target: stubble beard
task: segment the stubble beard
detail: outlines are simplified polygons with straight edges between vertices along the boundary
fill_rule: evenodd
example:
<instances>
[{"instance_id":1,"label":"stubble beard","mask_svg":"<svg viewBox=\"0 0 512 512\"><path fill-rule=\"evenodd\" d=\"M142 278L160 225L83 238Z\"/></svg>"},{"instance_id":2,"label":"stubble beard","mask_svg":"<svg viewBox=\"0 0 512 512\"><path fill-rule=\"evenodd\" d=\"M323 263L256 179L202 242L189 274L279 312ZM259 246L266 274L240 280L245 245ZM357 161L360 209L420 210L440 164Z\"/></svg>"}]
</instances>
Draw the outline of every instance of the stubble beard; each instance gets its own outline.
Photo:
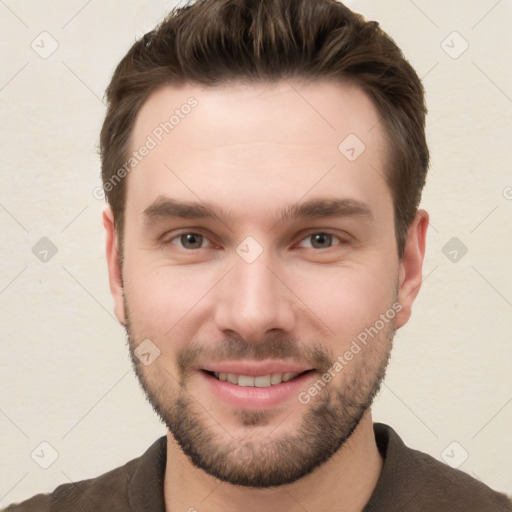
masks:
<instances>
[{"instance_id":1,"label":"stubble beard","mask_svg":"<svg viewBox=\"0 0 512 512\"><path fill-rule=\"evenodd\" d=\"M166 426L183 452L197 468L220 480L234 485L258 488L267 488L291 483L305 476L330 459L349 439L370 407L381 386L389 360L395 329L394 319L373 339L354 358L340 373L346 373L341 385L334 387L334 381L329 382L308 405L303 405L306 409L295 434L279 435L279 423L273 426L267 436L254 436L254 429L271 423L274 415L271 410L242 410L235 412L242 426L247 427L247 436L241 439L231 438L219 421L211 416L187 390L187 366L199 352L198 348L186 347L178 359L178 380L168 370L159 368L160 382L156 384L149 376L152 367L146 368L133 353L139 342L133 335L130 319L127 318L126 328L131 357L135 372L150 404ZM298 355L297 345L289 340L281 340L280 346L267 340L259 346L245 344L242 339L227 339L220 352L235 356L250 355L254 359L293 356ZM335 361L318 345L308 355L324 367L317 378ZM129 310L125 303L127 315Z\"/></svg>"}]
</instances>

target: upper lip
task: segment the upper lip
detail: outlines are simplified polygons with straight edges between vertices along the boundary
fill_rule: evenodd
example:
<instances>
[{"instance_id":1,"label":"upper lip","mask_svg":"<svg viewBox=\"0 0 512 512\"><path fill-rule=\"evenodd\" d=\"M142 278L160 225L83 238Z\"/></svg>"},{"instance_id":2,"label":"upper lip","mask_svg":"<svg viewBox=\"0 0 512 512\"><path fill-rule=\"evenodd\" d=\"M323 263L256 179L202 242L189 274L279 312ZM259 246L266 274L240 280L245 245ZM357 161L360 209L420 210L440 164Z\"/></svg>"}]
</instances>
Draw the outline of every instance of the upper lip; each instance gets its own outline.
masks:
<instances>
[{"instance_id":1,"label":"upper lip","mask_svg":"<svg viewBox=\"0 0 512 512\"><path fill-rule=\"evenodd\" d=\"M255 377L269 375L277 373L302 373L314 368L301 364L283 361L274 360L272 361L236 361L215 363L207 364L200 369L211 372L235 374L240 375L253 376Z\"/></svg>"}]
</instances>

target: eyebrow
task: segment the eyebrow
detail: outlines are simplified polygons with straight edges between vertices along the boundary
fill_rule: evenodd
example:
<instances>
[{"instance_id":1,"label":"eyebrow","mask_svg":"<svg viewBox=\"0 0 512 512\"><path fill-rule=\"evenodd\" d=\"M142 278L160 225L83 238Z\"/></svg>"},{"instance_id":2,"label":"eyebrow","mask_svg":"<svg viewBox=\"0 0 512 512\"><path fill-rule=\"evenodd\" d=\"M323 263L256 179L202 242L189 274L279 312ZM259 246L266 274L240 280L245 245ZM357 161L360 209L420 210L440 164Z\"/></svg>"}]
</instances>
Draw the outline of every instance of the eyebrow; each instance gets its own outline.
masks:
<instances>
[{"instance_id":1,"label":"eyebrow","mask_svg":"<svg viewBox=\"0 0 512 512\"><path fill-rule=\"evenodd\" d=\"M159 196L153 203L144 210L143 215L146 223L156 220L177 218L188 219L206 219L208 218L217 220L223 223L229 223L233 218L229 213L206 202L192 202L180 201L167 197Z\"/></svg>"},{"instance_id":2,"label":"eyebrow","mask_svg":"<svg viewBox=\"0 0 512 512\"><path fill-rule=\"evenodd\" d=\"M366 217L370 219L373 217L371 209L367 204L357 200L351 199L315 199L300 203L292 204L278 211L280 221L299 218L341 217L354 216L359 216Z\"/></svg>"},{"instance_id":3,"label":"eyebrow","mask_svg":"<svg viewBox=\"0 0 512 512\"><path fill-rule=\"evenodd\" d=\"M336 198L326 199L314 199L300 203L291 204L277 211L278 222L285 220L310 219L325 217L338 217L359 216L373 219L372 211L367 204L357 200ZM163 219L214 219L226 224L231 224L234 218L232 214L207 202L181 201L164 196L160 196L149 206L144 210L143 214L146 224Z\"/></svg>"}]
</instances>

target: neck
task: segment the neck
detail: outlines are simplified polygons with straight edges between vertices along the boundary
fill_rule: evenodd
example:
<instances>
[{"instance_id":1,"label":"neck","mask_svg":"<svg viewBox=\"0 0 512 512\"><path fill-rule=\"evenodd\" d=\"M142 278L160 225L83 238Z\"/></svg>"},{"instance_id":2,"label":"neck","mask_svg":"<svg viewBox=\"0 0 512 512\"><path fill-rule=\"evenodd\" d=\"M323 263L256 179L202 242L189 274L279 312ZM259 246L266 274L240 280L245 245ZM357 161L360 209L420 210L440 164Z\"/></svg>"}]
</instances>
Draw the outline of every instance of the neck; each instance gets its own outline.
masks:
<instances>
[{"instance_id":1,"label":"neck","mask_svg":"<svg viewBox=\"0 0 512 512\"><path fill-rule=\"evenodd\" d=\"M360 423L348 441L328 461L308 475L293 483L268 489L259 489L235 486L221 481L196 468L183 453L170 433L168 434L167 453L167 462L164 483L164 492L167 512L206 510L210 512L219 512L227 510L244 510L244 512L254 512L264 510L270 512L286 510L292 512L331 510L335 509L340 512L360 512L369 500L379 478L383 462L376 445L370 411L366 412Z\"/></svg>"}]
</instances>

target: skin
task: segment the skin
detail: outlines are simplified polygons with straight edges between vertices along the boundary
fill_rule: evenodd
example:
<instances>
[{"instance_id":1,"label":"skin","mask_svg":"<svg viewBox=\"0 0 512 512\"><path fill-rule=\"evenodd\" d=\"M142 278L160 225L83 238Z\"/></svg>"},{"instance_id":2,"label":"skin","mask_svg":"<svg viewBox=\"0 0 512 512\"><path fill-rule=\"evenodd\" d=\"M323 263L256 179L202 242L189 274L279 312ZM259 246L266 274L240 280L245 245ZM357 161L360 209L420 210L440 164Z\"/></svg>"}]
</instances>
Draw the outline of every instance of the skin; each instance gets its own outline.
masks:
<instances>
[{"instance_id":1,"label":"skin","mask_svg":"<svg viewBox=\"0 0 512 512\"><path fill-rule=\"evenodd\" d=\"M249 440L254 449L244 464L257 464L260 446L295 436L309 413L332 393L373 382L389 356L393 331L407 323L420 285L429 215L420 209L409 230L403 260L397 254L391 194L384 179L389 156L378 113L369 98L355 86L330 82L269 84L220 86L208 89L190 85L162 88L151 96L138 114L131 141L133 149L140 147L154 128L192 95L199 103L129 174L125 220L123 267L119 263L119 245L111 208L104 209L109 277L117 317L124 326L129 321L131 351L147 337L160 349L160 355L150 366L135 365L145 388L159 400L161 408L171 408L184 385L193 409L219 446L244 447ZM314 471L288 484L267 488L242 487L222 481L193 465L169 432L165 490L167 511L196 510L331 510L334 502L344 512L363 510L376 484L383 464L373 434L371 411L367 409L347 442ZM308 349L318 346L332 360L347 350L353 340L398 301L401 308L387 329L383 329L309 404L301 404L296 396L261 412L248 404L245 412L226 405L205 386L196 366L181 374L178 362L191 344L200 348L194 362L204 366L228 338L238 340L254 356L267 340L294 340L294 361L311 365ZM144 212L164 196L177 200L207 202L230 214L230 219L152 218L149 222ZM282 219L284 207L312 199L354 200L367 206L369 214ZM349 161L337 148L348 134L356 134L367 148L355 161ZM257 241L263 253L249 264L235 250L248 235ZM204 234L201 248L191 249L179 244L183 232ZM318 248L310 236L315 233L332 233L332 246ZM307 390L321 375L320 364L303 387Z\"/></svg>"}]
</instances>

